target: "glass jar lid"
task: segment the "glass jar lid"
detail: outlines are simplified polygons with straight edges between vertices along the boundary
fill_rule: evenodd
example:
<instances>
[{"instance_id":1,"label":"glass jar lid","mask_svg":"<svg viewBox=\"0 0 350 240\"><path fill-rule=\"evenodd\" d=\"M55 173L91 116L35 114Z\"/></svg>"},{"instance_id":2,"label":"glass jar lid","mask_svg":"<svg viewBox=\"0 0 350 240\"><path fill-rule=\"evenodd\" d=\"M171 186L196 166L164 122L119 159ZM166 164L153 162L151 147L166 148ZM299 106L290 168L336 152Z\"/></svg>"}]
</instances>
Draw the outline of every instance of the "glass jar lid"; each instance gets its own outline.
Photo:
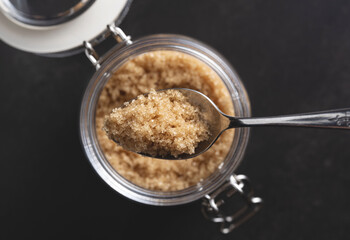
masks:
<instances>
[{"instance_id":1,"label":"glass jar lid","mask_svg":"<svg viewBox=\"0 0 350 240\"><path fill-rule=\"evenodd\" d=\"M88 41L94 43L103 40L106 30L106 25L111 24L119 25L128 10L131 0L105 0L101 1L89 0L49 0L45 1L39 0L0 0L0 39L11 46L24 51L40 54L55 56L60 56L71 55L83 49L83 42Z\"/></svg>"},{"instance_id":2,"label":"glass jar lid","mask_svg":"<svg viewBox=\"0 0 350 240\"><path fill-rule=\"evenodd\" d=\"M9 17L14 19L24 24L36 26L50 26L60 24L66 22L75 17L79 15L91 6L95 0L59 0L61 1L53 0L45 0L45 3L41 0L0 0L0 6L3 10Z\"/></svg>"}]
</instances>

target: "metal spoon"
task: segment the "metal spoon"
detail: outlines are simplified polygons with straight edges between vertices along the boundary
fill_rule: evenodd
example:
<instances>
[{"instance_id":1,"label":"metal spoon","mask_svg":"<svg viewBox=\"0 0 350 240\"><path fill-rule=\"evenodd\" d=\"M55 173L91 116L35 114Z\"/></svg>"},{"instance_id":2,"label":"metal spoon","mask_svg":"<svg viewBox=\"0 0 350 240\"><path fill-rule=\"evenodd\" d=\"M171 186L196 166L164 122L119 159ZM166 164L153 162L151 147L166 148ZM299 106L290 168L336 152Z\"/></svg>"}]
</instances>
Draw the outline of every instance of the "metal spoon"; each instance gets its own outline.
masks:
<instances>
[{"instance_id":1,"label":"metal spoon","mask_svg":"<svg viewBox=\"0 0 350 240\"><path fill-rule=\"evenodd\" d=\"M189 102L193 105L199 106L202 115L209 126L209 130L211 134L208 140L199 143L194 154L184 154L180 155L176 158L170 155L166 156L151 156L154 158L173 160L192 158L201 154L208 150L215 142L225 130L233 128L267 126L303 127L323 128L344 129L350 130L350 108L300 114L280 116L255 118L243 118L230 116L222 113L212 100L200 92L191 89L181 88L173 88L177 90L187 97ZM140 155L148 156L147 154L139 153Z\"/></svg>"}]
</instances>

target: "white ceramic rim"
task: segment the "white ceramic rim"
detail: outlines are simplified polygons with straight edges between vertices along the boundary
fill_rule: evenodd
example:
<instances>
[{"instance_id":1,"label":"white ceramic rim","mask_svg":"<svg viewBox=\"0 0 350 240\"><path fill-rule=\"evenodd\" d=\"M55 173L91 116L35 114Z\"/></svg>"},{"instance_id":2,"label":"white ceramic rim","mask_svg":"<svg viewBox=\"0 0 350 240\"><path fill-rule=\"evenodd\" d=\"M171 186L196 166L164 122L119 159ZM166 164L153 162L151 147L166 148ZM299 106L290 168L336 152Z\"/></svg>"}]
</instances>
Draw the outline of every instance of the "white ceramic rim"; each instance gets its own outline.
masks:
<instances>
[{"instance_id":1,"label":"white ceramic rim","mask_svg":"<svg viewBox=\"0 0 350 240\"><path fill-rule=\"evenodd\" d=\"M96 1L84 12L75 18L65 23L48 27L42 27L26 25L15 20L7 16L4 12L0 11L0 39L12 47L28 52L40 54L47 54L68 51L66 50L74 49L82 45L83 41L89 41L94 39L106 30L107 24L111 24L122 14L124 9L132 1L126 0L99 0L101 1Z\"/></svg>"}]
</instances>

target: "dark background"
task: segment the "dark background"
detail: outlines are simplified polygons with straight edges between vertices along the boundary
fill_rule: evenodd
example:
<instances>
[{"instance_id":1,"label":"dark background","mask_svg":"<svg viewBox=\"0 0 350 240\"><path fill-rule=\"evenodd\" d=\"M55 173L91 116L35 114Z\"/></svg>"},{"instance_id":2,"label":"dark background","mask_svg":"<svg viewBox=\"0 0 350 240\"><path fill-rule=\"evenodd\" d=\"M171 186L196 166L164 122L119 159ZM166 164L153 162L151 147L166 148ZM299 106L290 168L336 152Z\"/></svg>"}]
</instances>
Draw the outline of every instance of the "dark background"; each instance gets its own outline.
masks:
<instances>
[{"instance_id":1,"label":"dark background","mask_svg":"<svg viewBox=\"0 0 350 240\"><path fill-rule=\"evenodd\" d=\"M79 141L78 116L82 94L94 70L83 54L65 58L47 58L16 50L0 42L0 234L0 239L113 239L246 239L346 239L350 233L349 183L350 155L350 132L329 130L268 128L253 129L245 158L237 172L247 174L255 187L256 194L265 200L264 208L251 220L227 236L221 235L216 224L208 222L201 216L200 201L176 207L156 207L139 204L121 196L105 184L96 174L85 157ZM155 33L178 33L196 38L214 47L231 62L241 77L249 93L254 117L350 107L350 1L308 0L219 0L193 1L135 0L121 26L125 32L135 38Z\"/></svg>"}]
</instances>

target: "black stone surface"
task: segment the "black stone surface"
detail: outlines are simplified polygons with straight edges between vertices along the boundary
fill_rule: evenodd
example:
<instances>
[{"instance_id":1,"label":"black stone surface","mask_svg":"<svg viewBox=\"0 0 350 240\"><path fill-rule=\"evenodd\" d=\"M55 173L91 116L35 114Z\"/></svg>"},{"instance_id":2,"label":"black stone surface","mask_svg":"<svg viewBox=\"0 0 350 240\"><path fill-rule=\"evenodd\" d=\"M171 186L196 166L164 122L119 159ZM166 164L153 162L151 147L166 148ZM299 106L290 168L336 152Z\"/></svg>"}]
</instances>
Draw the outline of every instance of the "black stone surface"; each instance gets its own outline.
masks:
<instances>
[{"instance_id":1,"label":"black stone surface","mask_svg":"<svg viewBox=\"0 0 350 240\"><path fill-rule=\"evenodd\" d=\"M218 226L205 220L200 213L200 201L176 207L154 207L136 203L121 196L110 188L97 176L85 157L79 141L78 116L82 94L94 70L83 54L65 58L47 58L15 50L0 41L0 239L232 239L349 239L350 209L348 199L350 195L350 131L341 131L306 129L265 128L253 129L245 160L236 172L248 174L255 188L256 194L265 199L264 207L255 217L235 231L225 236L218 233ZM214 47L231 62L241 77L249 93L254 117L350 107L350 2L346 0L249 0L193 1L135 0L121 27L134 38L155 33L176 33L194 37Z\"/></svg>"}]
</instances>

